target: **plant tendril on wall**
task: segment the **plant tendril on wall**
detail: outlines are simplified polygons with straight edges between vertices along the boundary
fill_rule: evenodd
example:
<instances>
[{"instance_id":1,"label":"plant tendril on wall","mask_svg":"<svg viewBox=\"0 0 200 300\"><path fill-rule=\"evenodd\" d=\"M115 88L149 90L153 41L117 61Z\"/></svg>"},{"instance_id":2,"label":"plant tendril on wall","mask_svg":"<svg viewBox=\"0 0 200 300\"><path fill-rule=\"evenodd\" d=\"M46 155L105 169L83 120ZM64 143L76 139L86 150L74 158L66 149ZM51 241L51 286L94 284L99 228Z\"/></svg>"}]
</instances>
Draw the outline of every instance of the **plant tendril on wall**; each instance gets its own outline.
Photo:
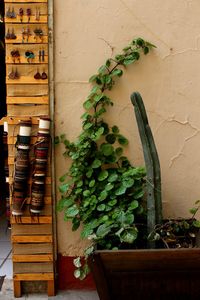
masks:
<instances>
[{"instance_id":1,"label":"plant tendril on wall","mask_svg":"<svg viewBox=\"0 0 200 300\"><path fill-rule=\"evenodd\" d=\"M82 222L83 228L81 234L81 238L86 238L92 241L92 245L85 249L85 263L81 262L79 257L74 262L76 269L74 274L76 278L83 279L88 274L89 270L87 263L87 258L94 249L94 245L97 244L99 248L108 249L118 249L128 245L134 248L139 240L140 232L145 229L139 227L145 226L142 221L145 217L145 213L143 197L144 193L145 171L143 167L136 167L132 166L127 157L123 155L123 148L128 144L128 140L120 132L119 128L115 125L111 127L103 120L103 116L106 112L106 108L113 105L112 101L106 94L107 90L112 90L117 78L123 76L123 68L139 60L142 53L147 55L154 45L140 38L132 40L129 46L125 47L122 53L106 60L105 64L100 67L97 74L93 75L89 80L93 85L89 95L83 104L85 111L81 117L82 121L82 131L78 138L75 142L69 142L66 138L64 134L56 138L56 143L60 142L64 144L65 148L64 156L70 157L72 161L71 166L60 179L60 183L59 190L62 196L57 205L58 211L64 211L64 220L72 220L72 230L77 230Z\"/></svg>"}]
</instances>

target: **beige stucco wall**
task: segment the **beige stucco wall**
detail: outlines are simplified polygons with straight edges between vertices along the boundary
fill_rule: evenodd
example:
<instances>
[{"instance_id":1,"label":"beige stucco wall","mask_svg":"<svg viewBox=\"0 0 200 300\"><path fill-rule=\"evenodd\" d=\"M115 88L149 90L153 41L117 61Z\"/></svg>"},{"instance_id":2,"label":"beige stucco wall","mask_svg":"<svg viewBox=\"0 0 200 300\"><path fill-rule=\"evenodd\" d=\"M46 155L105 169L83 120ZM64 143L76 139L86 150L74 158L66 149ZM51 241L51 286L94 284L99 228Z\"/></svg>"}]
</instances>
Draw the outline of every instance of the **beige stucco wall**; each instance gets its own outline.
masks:
<instances>
[{"instance_id":1,"label":"beige stucco wall","mask_svg":"<svg viewBox=\"0 0 200 300\"><path fill-rule=\"evenodd\" d=\"M163 204L165 216L186 216L188 210L196 199L200 198L200 157L199 153L200 141L200 30L200 0L55 0L55 52L56 130L56 134L65 133L69 139L75 139L79 133L81 126L80 116L83 110L82 104L88 93L90 86L88 79L108 57L118 53L135 37L140 36L157 45L157 49L149 55L134 65L129 67L112 92L115 105L109 112L107 116L111 124L117 123L130 141L128 152L132 161L137 165L143 163L141 148L136 127L133 110L130 100L131 91L139 91L143 96L160 157L162 172ZM59 252L68 255L79 254L83 245L79 238L79 233L72 233L69 225L62 220L62 214L58 214L58 242ZM58 179L68 167L67 161L61 155L63 149L59 146L56 151L56 175Z\"/></svg>"}]
</instances>

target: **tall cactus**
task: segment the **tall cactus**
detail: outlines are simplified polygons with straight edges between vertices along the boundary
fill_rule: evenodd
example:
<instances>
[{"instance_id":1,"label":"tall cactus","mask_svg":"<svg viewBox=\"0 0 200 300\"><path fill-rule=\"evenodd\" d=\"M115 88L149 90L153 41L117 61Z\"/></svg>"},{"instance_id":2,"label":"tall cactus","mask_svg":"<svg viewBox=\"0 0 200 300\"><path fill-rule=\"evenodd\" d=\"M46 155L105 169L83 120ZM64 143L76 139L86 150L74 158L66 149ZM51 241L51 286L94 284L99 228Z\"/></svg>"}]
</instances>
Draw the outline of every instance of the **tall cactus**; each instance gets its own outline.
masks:
<instances>
[{"instance_id":1,"label":"tall cactus","mask_svg":"<svg viewBox=\"0 0 200 300\"><path fill-rule=\"evenodd\" d=\"M162 210L161 187L161 176L159 159L154 140L151 129L149 125L147 116L144 104L142 98L139 93L135 92L131 95L131 101L134 107L136 118L137 123L141 141L142 142L143 152L146 167L147 175L147 221L148 233L152 232L156 224L162 222ZM154 247L153 242L148 246Z\"/></svg>"}]
</instances>

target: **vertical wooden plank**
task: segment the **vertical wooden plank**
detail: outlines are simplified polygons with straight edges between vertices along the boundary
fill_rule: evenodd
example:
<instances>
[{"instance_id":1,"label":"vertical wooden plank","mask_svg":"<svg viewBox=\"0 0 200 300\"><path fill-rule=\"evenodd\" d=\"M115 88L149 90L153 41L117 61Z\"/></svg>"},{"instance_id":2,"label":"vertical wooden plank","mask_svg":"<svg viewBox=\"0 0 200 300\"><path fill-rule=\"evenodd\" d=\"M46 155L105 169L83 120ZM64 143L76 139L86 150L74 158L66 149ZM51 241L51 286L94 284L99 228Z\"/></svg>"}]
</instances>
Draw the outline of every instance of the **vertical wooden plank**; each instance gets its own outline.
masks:
<instances>
[{"instance_id":1,"label":"vertical wooden plank","mask_svg":"<svg viewBox=\"0 0 200 300\"><path fill-rule=\"evenodd\" d=\"M54 280L48 280L47 287L48 296L50 297L55 296L55 284Z\"/></svg>"},{"instance_id":2,"label":"vertical wooden plank","mask_svg":"<svg viewBox=\"0 0 200 300\"><path fill-rule=\"evenodd\" d=\"M21 296L21 281L14 280L14 284L13 282L14 286L14 295L16 298L20 298Z\"/></svg>"}]
</instances>

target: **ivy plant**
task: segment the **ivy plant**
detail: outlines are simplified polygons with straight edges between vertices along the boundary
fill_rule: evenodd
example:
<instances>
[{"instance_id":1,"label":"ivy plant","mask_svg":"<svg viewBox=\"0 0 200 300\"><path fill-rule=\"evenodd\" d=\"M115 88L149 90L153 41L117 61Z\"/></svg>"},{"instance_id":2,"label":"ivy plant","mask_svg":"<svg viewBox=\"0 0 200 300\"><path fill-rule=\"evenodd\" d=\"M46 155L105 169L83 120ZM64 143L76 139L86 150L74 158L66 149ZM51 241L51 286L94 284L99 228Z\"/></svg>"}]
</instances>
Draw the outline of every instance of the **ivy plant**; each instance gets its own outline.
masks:
<instances>
[{"instance_id":1,"label":"ivy plant","mask_svg":"<svg viewBox=\"0 0 200 300\"><path fill-rule=\"evenodd\" d=\"M89 271L87 263L87 258L94 249L94 245L102 249L120 249L124 247L137 247L137 242L140 231L139 225L145 217L144 187L145 181L145 169L142 167L136 167L132 165L127 157L123 153L125 148L128 144L128 140L120 131L119 126L108 124L103 118L108 106L113 106L113 101L105 92L112 89L118 78L122 76L127 66L136 62L140 59L141 54L147 55L154 45L140 38L136 38L128 46L124 48L122 53L112 58L107 59L105 63L99 68L97 73L90 77L89 81L92 85L91 91L83 104L85 111L81 117L82 121L82 131L75 142L70 142L64 134L56 138L56 143L60 142L64 144L65 148L64 156L70 157L72 162L70 168L63 175L60 179L60 184L59 189L61 196L57 206L58 211L64 211L64 221L72 220L72 230L77 230L82 223L83 225L81 235L82 238L90 239L92 243L85 251L85 260L83 263L79 257L74 262L77 269L75 271L75 277L82 279L86 276Z\"/></svg>"}]
</instances>

